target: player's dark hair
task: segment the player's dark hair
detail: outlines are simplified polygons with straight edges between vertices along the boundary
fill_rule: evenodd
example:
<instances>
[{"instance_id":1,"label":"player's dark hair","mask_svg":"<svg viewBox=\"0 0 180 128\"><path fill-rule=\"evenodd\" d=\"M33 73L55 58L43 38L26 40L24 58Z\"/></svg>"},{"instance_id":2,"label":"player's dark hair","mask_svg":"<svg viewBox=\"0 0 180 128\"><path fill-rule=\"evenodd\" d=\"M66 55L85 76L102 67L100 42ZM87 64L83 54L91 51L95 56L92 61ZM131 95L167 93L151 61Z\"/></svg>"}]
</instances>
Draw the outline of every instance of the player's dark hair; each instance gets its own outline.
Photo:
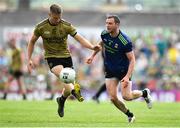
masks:
<instances>
[{"instance_id":1,"label":"player's dark hair","mask_svg":"<svg viewBox=\"0 0 180 128\"><path fill-rule=\"evenodd\" d=\"M52 4L50 7L50 12L56 14L61 14L62 12L62 10L60 6L56 4Z\"/></svg>"},{"instance_id":2,"label":"player's dark hair","mask_svg":"<svg viewBox=\"0 0 180 128\"><path fill-rule=\"evenodd\" d=\"M108 14L107 19L114 18L115 23L121 24L120 23L120 18L116 15L109 15Z\"/></svg>"}]
</instances>

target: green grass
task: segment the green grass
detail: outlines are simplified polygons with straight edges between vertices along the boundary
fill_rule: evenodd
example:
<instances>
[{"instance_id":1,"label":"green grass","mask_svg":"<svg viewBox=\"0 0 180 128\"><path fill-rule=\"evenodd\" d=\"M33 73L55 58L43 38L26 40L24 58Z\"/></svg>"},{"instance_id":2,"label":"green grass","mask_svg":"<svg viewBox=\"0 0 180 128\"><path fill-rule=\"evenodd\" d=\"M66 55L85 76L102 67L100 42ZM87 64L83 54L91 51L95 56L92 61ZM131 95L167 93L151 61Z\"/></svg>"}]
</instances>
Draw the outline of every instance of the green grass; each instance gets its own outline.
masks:
<instances>
[{"instance_id":1,"label":"green grass","mask_svg":"<svg viewBox=\"0 0 180 128\"><path fill-rule=\"evenodd\" d=\"M6 101L0 100L0 127L5 127L3 126L10 127L134 127L180 127L180 103L154 103L153 109L150 110L146 108L146 104L143 102L138 102L136 101L132 102L128 102L127 106L133 111L136 117L136 122L132 124L128 124L126 116L117 110L112 104L108 102L104 102L99 104L92 102L86 102L80 103L77 101L67 101L65 109L65 116L62 118L59 117L57 113L57 105L55 101Z\"/></svg>"}]
</instances>

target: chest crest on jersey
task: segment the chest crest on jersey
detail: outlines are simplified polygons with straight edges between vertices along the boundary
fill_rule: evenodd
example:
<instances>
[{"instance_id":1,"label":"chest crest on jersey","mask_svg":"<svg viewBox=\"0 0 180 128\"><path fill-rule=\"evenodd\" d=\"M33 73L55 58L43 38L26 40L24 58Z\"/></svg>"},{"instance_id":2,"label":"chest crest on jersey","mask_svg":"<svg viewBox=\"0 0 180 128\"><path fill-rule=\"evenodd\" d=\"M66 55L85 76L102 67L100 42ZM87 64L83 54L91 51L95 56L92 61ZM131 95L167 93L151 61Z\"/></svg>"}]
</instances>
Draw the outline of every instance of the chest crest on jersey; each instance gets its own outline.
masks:
<instances>
[{"instance_id":1,"label":"chest crest on jersey","mask_svg":"<svg viewBox=\"0 0 180 128\"><path fill-rule=\"evenodd\" d=\"M117 49L118 49L118 45L117 43L113 46Z\"/></svg>"},{"instance_id":2,"label":"chest crest on jersey","mask_svg":"<svg viewBox=\"0 0 180 128\"><path fill-rule=\"evenodd\" d=\"M49 35L51 33L48 31L44 31L44 32L45 35Z\"/></svg>"}]
</instances>

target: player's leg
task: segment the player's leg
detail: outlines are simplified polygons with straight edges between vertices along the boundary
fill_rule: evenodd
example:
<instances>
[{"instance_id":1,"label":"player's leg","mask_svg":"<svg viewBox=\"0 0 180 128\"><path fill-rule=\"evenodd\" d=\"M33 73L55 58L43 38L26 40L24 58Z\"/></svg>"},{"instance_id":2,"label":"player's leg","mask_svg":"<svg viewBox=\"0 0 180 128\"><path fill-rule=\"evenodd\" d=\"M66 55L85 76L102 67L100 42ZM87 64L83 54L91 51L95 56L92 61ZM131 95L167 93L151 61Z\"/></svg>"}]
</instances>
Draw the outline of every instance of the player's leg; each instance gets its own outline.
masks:
<instances>
[{"instance_id":1,"label":"player's leg","mask_svg":"<svg viewBox=\"0 0 180 128\"><path fill-rule=\"evenodd\" d=\"M60 117L63 117L64 115L64 110L65 102L67 98L71 93L70 94L71 90L70 92L71 88L70 86L67 86L63 83L60 85L64 87L62 91L62 96L57 98L56 100L58 104L58 113Z\"/></svg>"},{"instance_id":2,"label":"player's leg","mask_svg":"<svg viewBox=\"0 0 180 128\"><path fill-rule=\"evenodd\" d=\"M128 119L129 122L133 122L135 119L135 118L132 112L130 112L128 108L126 106L124 102L118 99L118 85L119 81L117 79L113 78L107 79L106 77L106 88L112 102L117 108L125 114L127 115Z\"/></svg>"},{"instance_id":3,"label":"player's leg","mask_svg":"<svg viewBox=\"0 0 180 128\"><path fill-rule=\"evenodd\" d=\"M63 66L62 65L58 65L54 67L51 70L53 74L55 74L59 80L59 75L62 69L63 69ZM65 92L71 92L74 88L73 84L65 84L65 83L60 84L64 87L64 90ZM68 97L70 95L70 93L62 94L64 97ZM67 95L68 94L68 95Z\"/></svg>"},{"instance_id":4,"label":"player's leg","mask_svg":"<svg viewBox=\"0 0 180 128\"><path fill-rule=\"evenodd\" d=\"M22 72L18 71L15 75L15 77L17 81L17 83L19 87L20 92L22 95L24 100L27 99L26 94L26 89L24 84L23 83Z\"/></svg>"},{"instance_id":5,"label":"player's leg","mask_svg":"<svg viewBox=\"0 0 180 128\"><path fill-rule=\"evenodd\" d=\"M77 98L79 102L85 101L84 100L84 99L81 94L80 85L76 82L74 82L74 90L71 91L72 94L75 98L76 96L76 100Z\"/></svg>"},{"instance_id":6,"label":"player's leg","mask_svg":"<svg viewBox=\"0 0 180 128\"><path fill-rule=\"evenodd\" d=\"M121 90L123 99L127 100L128 101L139 98L140 97L144 97L145 100L149 109L152 108L152 99L150 95L150 90L148 89L147 88L142 91L138 90L133 90L132 92L132 81L129 81L129 83L121 82Z\"/></svg>"},{"instance_id":7,"label":"player's leg","mask_svg":"<svg viewBox=\"0 0 180 128\"><path fill-rule=\"evenodd\" d=\"M65 84L67 86L63 86L65 87L65 92L66 90L72 92L70 93L78 99L78 101L82 102L84 99L81 94L80 89L80 85L78 83L74 82L75 83ZM62 65L58 65L54 67L50 70L59 78L59 75L61 71L63 68L63 66Z\"/></svg>"},{"instance_id":8,"label":"player's leg","mask_svg":"<svg viewBox=\"0 0 180 128\"><path fill-rule=\"evenodd\" d=\"M147 103L147 106L150 110L152 107L152 98L150 94L150 90L147 88L146 88L142 91L143 93L143 97L146 103Z\"/></svg>"},{"instance_id":9,"label":"player's leg","mask_svg":"<svg viewBox=\"0 0 180 128\"><path fill-rule=\"evenodd\" d=\"M22 85L22 80L21 79L23 78L19 77L21 78L17 78L17 83L19 86L20 92L22 95L24 100L27 99L26 94L26 89L24 85L23 83Z\"/></svg>"},{"instance_id":10,"label":"player's leg","mask_svg":"<svg viewBox=\"0 0 180 128\"><path fill-rule=\"evenodd\" d=\"M61 84L64 88L62 94L62 96L57 98L56 101L57 99L58 107L58 113L60 117L63 117L64 115L64 105L67 98L70 94L74 95L81 103L84 99L81 95L80 93L80 89L79 85L75 83L74 86L71 82L71 84L65 84L63 83ZM63 68L63 66L62 65L58 65L54 67L50 70L59 78L59 75L61 71Z\"/></svg>"},{"instance_id":11,"label":"player's leg","mask_svg":"<svg viewBox=\"0 0 180 128\"><path fill-rule=\"evenodd\" d=\"M61 71L64 67L73 67L73 65L72 58L70 57L66 58L51 58L47 59L49 66L50 67L52 72L59 78L59 75ZM80 89L80 85L76 83L71 83L73 84L65 84L68 86L72 87L71 94L75 96L78 100L78 101L82 102L84 99L81 95Z\"/></svg>"},{"instance_id":12,"label":"player's leg","mask_svg":"<svg viewBox=\"0 0 180 128\"><path fill-rule=\"evenodd\" d=\"M74 87L70 85L66 85L62 83L61 86L63 86L62 96L57 98L56 100L58 104L58 113L60 117L63 117L64 115L64 105L67 98L70 94L71 90L75 89L74 88ZM54 74L59 78L60 71L64 68L63 67L62 65L58 65L54 67L51 69L51 70L53 74Z\"/></svg>"},{"instance_id":13,"label":"player's leg","mask_svg":"<svg viewBox=\"0 0 180 128\"><path fill-rule=\"evenodd\" d=\"M99 102L99 97L105 90L106 92L106 84L105 83L101 85L101 86L96 93L92 98L93 100L97 101L98 104Z\"/></svg>"},{"instance_id":14,"label":"player's leg","mask_svg":"<svg viewBox=\"0 0 180 128\"><path fill-rule=\"evenodd\" d=\"M6 99L7 98L8 90L9 92L9 87L14 78L12 75L9 75L8 78L8 80L4 86L4 94L2 99Z\"/></svg>"},{"instance_id":15,"label":"player's leg","mask_svg":"<svg viewBox=\"0 0 180 128\"><path fill-rule=\"evenodd\" d=\"M138 90L133 90L132 92L132 81L129 81L129 83L123 82L121 82L121 91L123 99L127 100L128 101L139 98L140 97L143 95L143 92Z\"/></svg>"},{"instance_id":16,"label":"player's leg","mask_svg":"<svg viewBox=\"0 0 180 128\"><path fill-rule=\"evenodd\" d=\"M55 86L57 81L59 82L60 81L56 78L58 77L56 77L49 72L45 75L46 79L45 77L47 85L47 86L46 90L50 92L51 93L50 97L44 99L47 100L53 100L55 93L56 92L54 88L54 84Z\"/></svg>"},{"instance_id":17,"label":"player's leg","mask_svg":"<svg viewBox=\"0 0 180 128\"><path fill-rule=\"evenodd\" d=\"M118 80L111 78L110 79L106 79L106 85L107 91L109 95L110 99L115 106L120 110L125 113L127 111L127 107L125 106L124 102L119 100L118 97Z\"/></svg>"}]
</instances>

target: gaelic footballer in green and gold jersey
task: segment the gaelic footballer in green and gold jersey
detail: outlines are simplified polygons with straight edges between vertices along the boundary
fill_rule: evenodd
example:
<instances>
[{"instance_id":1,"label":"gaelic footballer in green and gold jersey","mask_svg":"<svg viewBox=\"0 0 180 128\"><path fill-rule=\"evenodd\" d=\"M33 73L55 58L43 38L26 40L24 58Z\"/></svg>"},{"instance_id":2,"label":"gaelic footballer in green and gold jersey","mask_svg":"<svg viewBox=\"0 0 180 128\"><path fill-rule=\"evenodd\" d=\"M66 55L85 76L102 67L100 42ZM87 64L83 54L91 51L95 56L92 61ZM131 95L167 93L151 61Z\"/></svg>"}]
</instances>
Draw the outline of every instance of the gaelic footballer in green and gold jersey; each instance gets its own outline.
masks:
<instances>
[{"instance_id":1,"label":"gaelic footballer in green and gold jersey","mask_svg":"<svg viewBox=\"0 0 180 128\"><path fill-rule=\"evenodd\" d=\"M26 100L26 89L24 83L23 85L22 75L23 75L22 71L23 63L22 59L21 54L22 53L20 49L16 47L16 41L15 39L11 39L9 42L9 47L12 49L11 62L9 66L9 73L11 73L7 76L8 78L8 80L6 84L5 85L4 90L4 94L3 99L6 99L7 97L7 96L11 82L14 80L18 81L17 82L18 87L19 85L19 91L22 95L24 100L25 98Z\"/></svg>"},{"instance_id":2,"label":"gaelic footballer in green and gold jersey","mask_svg":"<svg viewBox=\"0 0 180 128\"><path fill-rule=\"evenodd\" d=\"M100 50L101 47L98 45L93 45L86 39L76 32L76 29L69 23L63 20L62 19L62 11L61 7L55 4L54 4L50 6L49 16L48 19L46 19L38 24L35 28L34 32L29 43L28 44L28 71L31 72L33 67L33 63L31 59L32 54L34 49L34 45L40 36L42 38L45 52L45 57L50 65L52 64L52 66L50 66L51 71L57 76L59 76L59 72L61 71L61 68L63 68L67 66L68 65L63 65L66 60L61 60L69 58L68 60L71 61L68 63L72 63L71 60L71 56L67 46L67 41L68 35L70 35L78 42L85 47L92 50L96 51ZM53 62L48 61L49 58L53 58ZM54 68L58 66L59 65L64 66L59 68ZM53 64L58 61L60 61L56 64Z\"/></svg>"},{"instance_id":3,"label":"gaelic footballer in green and gold jersey","mask_svg":"<svg viewBox=\"0 0 180 128\"><path fill-rule=\"evenodd\" d=\"M21 51L20 49L16 47L16 43L15 39L11 39L9 43L9 45L12 50L11 58L11 62L9 66L9 73L14 77L18 79L23 75L22 71L21 71L23 64L22 62Z\"/></svg>"},{"instance_id":4,"label":"gaelic footballer in green and gold jersey","mask_svg":"<svg viewBox=\"0 0 180 128\"><path fill-rule=\"evenodd\" d=\"M28 71L31 73L32 70L34 66L33 67L33 62L31 59L32 54L34 49L34 45L38 38L40 37L42 38L45 52L45 57L49 65L51 72L57 76L59 79L59 75L63 68L67 67L71 67L73 66L71 57L70 53L68 49L67 42L68 35L70 35L78 42L82 45L87 48L95 51L99 51L101 47L98 45L93 45L87 40L79 34L77 33L75 28L69 23L63 20L62 19L62 12L61 7L55 4L54 4L50 6L50 8L49 17L40 23L36 26L34 32L30 41L28 45ZM65 84L65 83L61 85L65 88L64 89L62 95L62 96L57 98L58 108L58 113L60 117L64 117L64 104L68 96L71 94L74 96L81 102L84 100L80 92L80 87L77 83L73 82L75 83Z\"/></svg>"}]
</instances>

